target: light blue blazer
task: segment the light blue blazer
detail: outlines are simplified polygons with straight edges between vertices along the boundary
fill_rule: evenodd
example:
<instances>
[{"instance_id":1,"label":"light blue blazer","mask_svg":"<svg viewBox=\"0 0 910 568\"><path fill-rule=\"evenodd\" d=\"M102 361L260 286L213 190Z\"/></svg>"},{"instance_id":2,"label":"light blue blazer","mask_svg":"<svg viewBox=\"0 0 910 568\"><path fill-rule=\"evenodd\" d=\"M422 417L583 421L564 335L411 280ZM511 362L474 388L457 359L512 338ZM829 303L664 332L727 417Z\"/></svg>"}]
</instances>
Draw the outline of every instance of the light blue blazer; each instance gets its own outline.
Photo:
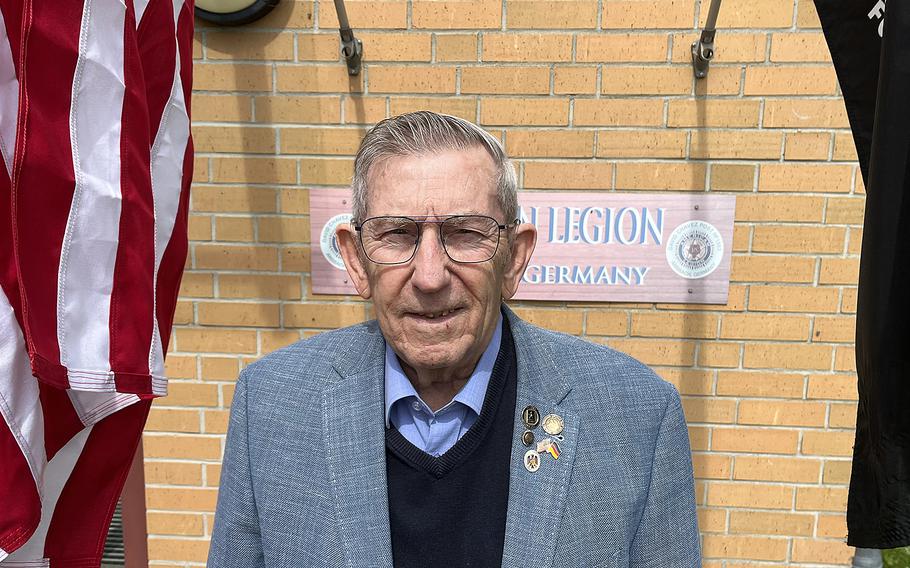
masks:
<instances>
[{"instance_id":1,"label":"light blue blazer","mask_svg":"<svg viewBox=\"0 0 910 568\"><path fill-rule=\"evenodd\" d=\"M506 308L516 348L518 379L503 567L580 568L618 567L693 568L700 566L692 466L687 431L677 391L638 361L606 347L529 325ZM247 368L240 376L234 395L208 566L213 568L300 567L392 567L386 480L383 387L385 342L375 321L319 335L275 352ZM534 404L542 414L557 413L566 421L558 460L543 454L541 468L532 474L523 465L521 409Z\"/></svg>"}]
</instances>

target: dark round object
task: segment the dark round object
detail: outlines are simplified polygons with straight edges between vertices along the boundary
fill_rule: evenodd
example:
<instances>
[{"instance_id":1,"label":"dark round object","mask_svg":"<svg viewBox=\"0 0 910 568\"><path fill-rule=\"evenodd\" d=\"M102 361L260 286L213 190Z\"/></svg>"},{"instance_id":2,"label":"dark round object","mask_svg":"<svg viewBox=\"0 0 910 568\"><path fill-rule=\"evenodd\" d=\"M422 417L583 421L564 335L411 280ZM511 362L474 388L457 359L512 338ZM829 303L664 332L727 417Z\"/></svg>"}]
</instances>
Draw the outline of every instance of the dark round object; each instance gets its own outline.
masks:
<instances>
[{"instance_id":1,"label":"dark round object","mask_svg":"<svg viewBox=\"0 0 910 568\"><path fill-rule=\"evenodd\" d=\"M203 20L225 26L232 26L243 25L259 19L266 15L278 4L279 0L236 0L232 1L216 0L195 0L195 15Z\"/></svg>"}]
</instances>

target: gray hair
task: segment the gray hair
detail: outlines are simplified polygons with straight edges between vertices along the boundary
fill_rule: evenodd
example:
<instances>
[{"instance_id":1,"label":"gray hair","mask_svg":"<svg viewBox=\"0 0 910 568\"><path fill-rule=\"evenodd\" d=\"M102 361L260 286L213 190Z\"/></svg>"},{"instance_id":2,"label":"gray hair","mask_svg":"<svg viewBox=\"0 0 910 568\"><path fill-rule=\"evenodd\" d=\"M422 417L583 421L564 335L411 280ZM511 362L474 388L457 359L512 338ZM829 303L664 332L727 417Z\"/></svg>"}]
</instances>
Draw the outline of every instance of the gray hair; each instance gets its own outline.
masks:
<instances>
[{"instance_id":1,"label":"gray hair","mask_svg":"<svg viewBox=\"0 0 910 568\"><path fill-rule=\"evenodd\" d=\"M517 187L517 177L513 166L499 141L480 127L466 120L457 117L426 111L417 111L385 119L374 126L366 135L362 141L355 160L352 185L353 195L352 213L355 222L363 221L367 213L368 187L368 178L373 167L387 158L402 156L416 156L448 150L465 150L477 147L484 148L493 160L497 173L496 185L498 202L505 216L505 222L509 223L518 218Z\"/></svg>"}]
</instances>

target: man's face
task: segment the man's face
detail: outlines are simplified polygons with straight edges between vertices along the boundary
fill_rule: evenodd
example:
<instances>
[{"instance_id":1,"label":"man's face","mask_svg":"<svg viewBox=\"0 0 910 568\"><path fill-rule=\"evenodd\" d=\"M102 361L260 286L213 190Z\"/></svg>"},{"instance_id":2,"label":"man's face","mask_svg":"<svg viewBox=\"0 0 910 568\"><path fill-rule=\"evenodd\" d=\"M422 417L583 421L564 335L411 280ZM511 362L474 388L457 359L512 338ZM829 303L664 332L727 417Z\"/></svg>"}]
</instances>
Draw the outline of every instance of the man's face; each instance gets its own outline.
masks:
<instances>
[{"instance_id":1,"label":"man's face","mask_svg":"<svg viewBox=\"0 0 910 568\"><path fill-rule=\"evenodd\" d=\"M396 265L377 265L357 254L355 236L346 228L337 233L349 272L362 297L373 299L377 319L384 336L405 364L416 370L445 369L470 373L489 341L497 323L501 299L513 295L533 249L535 235L533 227L524 225L515 231L515 245L510 252L507 231L502 232L496 256L490 261L473 264L456 263L448 257L439 239L439 224L422 224L418 250L410 262ZM493 161L482 147L470 150L391 158L373 167L369 177L369 217L389 215L442 218L455 214L478 214L492 217L504 225L513 220L504 218L496 196L496 172Z\"/></svg>"}]
</instances>

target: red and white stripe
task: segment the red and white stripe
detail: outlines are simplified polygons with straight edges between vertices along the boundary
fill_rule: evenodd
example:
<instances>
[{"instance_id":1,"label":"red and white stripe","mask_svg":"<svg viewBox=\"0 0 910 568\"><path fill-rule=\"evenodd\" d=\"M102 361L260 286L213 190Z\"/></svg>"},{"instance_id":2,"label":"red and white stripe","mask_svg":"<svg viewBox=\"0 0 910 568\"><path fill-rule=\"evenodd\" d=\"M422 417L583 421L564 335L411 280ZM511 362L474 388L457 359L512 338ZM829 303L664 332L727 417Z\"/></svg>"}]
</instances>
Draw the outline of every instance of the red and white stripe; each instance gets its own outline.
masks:
<instances>
[{"instance_id":1,"label":"red and white stripe","mask_svg":"<svg viewBox=\"0 0 910 568\"><path fill-rule=\"evenodd\" d=\"M0 220L0 441L0 566L98 566L109 521L139 439L152 397L166 394L164 359L187 248L186 222L192 163L189 111L191 84L193 9L191 0L0 0Z\"/></svg>"}]
</instances>

